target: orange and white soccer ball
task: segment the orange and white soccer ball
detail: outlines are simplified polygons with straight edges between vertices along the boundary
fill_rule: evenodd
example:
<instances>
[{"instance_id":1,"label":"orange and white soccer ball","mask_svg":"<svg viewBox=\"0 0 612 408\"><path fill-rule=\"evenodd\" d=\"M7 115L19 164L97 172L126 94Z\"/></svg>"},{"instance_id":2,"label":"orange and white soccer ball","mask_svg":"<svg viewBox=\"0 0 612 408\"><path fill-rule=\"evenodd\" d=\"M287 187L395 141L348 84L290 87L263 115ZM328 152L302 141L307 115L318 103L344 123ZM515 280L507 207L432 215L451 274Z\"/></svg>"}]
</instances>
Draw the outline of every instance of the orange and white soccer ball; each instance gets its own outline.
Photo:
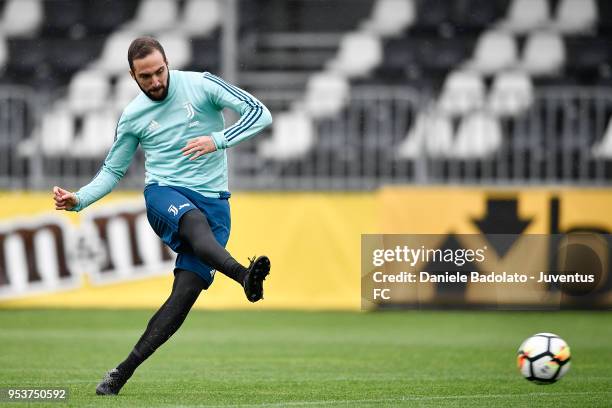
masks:
<instances>
[{"instance_id":1,"label":"orange and white soccer ball","mask_svg":"<svg viewBox=\"0 0 612 408\"><path fill-rule=\"evenodd\" d=\"M521 345L518 351L517 361L518 367L522 375L528 380L540 384L550 384L555 382L562 378L569 370L571 356L570 349L567 343L557 335L550 333L538 333L525 340Z\"/></svg>"}]
</instances>

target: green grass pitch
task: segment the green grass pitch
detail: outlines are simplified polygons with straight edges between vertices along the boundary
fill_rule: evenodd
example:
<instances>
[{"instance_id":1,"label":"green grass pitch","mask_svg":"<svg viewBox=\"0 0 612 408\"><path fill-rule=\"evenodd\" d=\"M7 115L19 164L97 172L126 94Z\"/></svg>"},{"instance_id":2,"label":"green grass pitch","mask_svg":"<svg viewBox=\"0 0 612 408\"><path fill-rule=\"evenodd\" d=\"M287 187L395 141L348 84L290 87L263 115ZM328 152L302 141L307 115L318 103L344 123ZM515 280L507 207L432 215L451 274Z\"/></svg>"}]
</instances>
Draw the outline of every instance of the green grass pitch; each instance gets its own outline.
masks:
<instances>
[{"instance_id":1,"label":"green grass pitch","mask_svg":"<svg viewBox=\"0 0 612 408\"><path fill-rule=\"evenodd\" d=\"M152 311L48 310L2 310L0 314L0 387L69 387L69 406L81 407L354 407L489 407L493 406L612 407L612 314L607 312L471 312L419 311L372 313L326 312L192 312L181 330L138 370L117 398L95 396L95 386L106 370L114 366L128 353L146 325ZM569 342L572 352L572 368L565 378L553 385L539 386L522 379L515 365L516 349L526 337L541 331L555 332ZM35 407L60 407L61 403L36 403ZM29 404L0 402L8 406L21 407Z\"/></svg>"}]
</instances>

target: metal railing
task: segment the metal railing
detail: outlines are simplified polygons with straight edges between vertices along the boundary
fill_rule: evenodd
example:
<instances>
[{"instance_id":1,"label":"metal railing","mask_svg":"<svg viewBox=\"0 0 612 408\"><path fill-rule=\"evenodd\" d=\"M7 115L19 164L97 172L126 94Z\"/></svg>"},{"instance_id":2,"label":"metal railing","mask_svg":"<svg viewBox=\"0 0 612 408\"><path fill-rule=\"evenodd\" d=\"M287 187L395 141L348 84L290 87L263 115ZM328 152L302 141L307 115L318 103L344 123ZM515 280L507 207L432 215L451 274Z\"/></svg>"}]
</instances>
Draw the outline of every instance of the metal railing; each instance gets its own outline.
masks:
<instances>
[{"instance_id":1,"label":"metal railing","mask_svg":"<svg viewBox=\"0 0 612 408\"><path fill-rule=\"evenodd\" d=\"M423 142L416 153L409 157L399 154L399 149L420 118L434 118L440 115L434 98L408 89L371 87L354 89L342 110L332 117L314 121L314 142L306 154L294 159L275 158L265 159L258 154L257 145L272 134L270 128L261 135L230 150L230 185L233 190L318 190L366 190L389 184L464 184L527 185L537 184L610 185L612 181L612 160L594 155L593 146L603 138L612 113L612 90L588 88L550 88L537 91L529 108L517 117L497 119L502 135L501 143L489 154L474 158L458 158L452 143L445 147L446 154L434 154L436 142ZM54 137L38 133L45 101L27 89L0 87L0 189L46 189L57 183L75 189L88 182L96 173L104 158L51 157L42 150L40 137ZM285 111L299 95L278 92L256 95L275 113ZM139 152L120 186L124 188L141 188L144 180L144 156ZM462 118L450 118L454 140Z\"/></svg>"}]
</instances>

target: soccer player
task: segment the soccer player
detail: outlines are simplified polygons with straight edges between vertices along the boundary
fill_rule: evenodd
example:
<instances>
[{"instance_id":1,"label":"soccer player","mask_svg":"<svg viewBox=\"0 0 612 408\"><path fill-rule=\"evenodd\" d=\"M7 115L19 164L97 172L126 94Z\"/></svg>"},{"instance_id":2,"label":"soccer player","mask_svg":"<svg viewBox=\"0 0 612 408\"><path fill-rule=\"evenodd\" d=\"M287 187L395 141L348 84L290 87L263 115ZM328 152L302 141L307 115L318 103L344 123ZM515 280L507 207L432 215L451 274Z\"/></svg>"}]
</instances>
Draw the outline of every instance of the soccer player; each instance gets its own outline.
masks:
<instances>
[{"instance_id":1,"label":"soccer player","mask_svg":"<svg viewBox=\"0 0 612 408\"><path fill-rule=\"evenodd\" d=\"M211 74L170 70L163 47L153 37L139 37L132 42L128 51L129 72L142 91L124 110L117 125L115 140L101 169L91 182L75 193L54 186L55 209L59 210L80 211L109 193L124 175L139 144L144 151L146 176L144 194L149 224L162 240L178 254L174 271L174 282L170 296L150 320L143 334L125 360L107 373L96 389L98 395L118 394L137 367L178 330L201 292L212 284L215 269L242 285L248 301L255 302L263 298L263 282L270 270L270 261L265 255L251 260L248 267L241 265L224 249L230 234L230 216L226 149L252 137L272 123L271 115L266 107L251 95ZM225 128L222 111L226 107L238 112L241 117L233 126Z\"/></svg>"}]
</instances>

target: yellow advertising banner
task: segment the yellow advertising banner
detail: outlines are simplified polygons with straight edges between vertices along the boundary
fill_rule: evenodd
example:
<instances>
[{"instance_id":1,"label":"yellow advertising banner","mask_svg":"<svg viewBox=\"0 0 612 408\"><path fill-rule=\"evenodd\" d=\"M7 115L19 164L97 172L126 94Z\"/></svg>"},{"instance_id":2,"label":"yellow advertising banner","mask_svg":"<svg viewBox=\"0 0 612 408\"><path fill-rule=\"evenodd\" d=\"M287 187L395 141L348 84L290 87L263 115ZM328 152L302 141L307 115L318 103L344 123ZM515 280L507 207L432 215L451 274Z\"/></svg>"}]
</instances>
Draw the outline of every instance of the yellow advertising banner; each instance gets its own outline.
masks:
<instances>
[{"instance_id":1,"label":"yellow advertising banner","mask_svg":"<svg viewBox=\"0 0 612 408\"><path fill-rule=\"evenodd\" d=\"M361 307L361 235L366 234L434 234L455 237L461 242L461 235L484 236L491 234L565 234L577 231L589 231L607 235L612 229L612 190L567 188L519 189L432 187L388 187L375 192L343 193L318 192L306 193L235 193L230 200L232 212L232 230L228 248L237 259L246 263L249 256L267 254L272 262L271 275L265 284L265 300L254 305L247 301L240 287L219 273L214 283L198 300L196 307L206 308L303 309L357 309ZM157 307L166 299L171 287L174 254L159 241L148 225L141 193L114 193L79 214L53 211L51 193L0 192L0 308L19 307ZM468 284L461 301L477 304L487 303L493 288L499 303L508 292L497 287L479 291ZM611 305L610 280L605 274L598 282L598 305ZM419 291L419 304L436 303L436 292L431 285ZM513 296L507 301L533 303L536 290ZM520 244L504 249L504 262L511 262L512 256L520 258ZM415 301L408 295L406 303Z\"/></svg>"},{"instance_id":2,"label":"yellow advertising banner","mask_svg":"<svg viewBox=\"0 0 612 408\"><path fill-rule=\"evenodd\" d=\"M53 211L51 194L1 193L0 198L0 274L0 308L13 307L158 307L168 295L172 284L173 257L168 249L162 249L161 243L147 224L142 196L136 193L115 193L79 214ZM231 197L232 229L228 249L236 259L248 264L247 256L267 254L272 262L271 274L265 284L265 300L253 305L247 301L240 286L218 273L213 284L198 300L196 307L206 308L293 309L357 309L360 304L359 250L361 233L376 232L375 198L372 194L242 193Z\"/></svg>"}]
</instances>

